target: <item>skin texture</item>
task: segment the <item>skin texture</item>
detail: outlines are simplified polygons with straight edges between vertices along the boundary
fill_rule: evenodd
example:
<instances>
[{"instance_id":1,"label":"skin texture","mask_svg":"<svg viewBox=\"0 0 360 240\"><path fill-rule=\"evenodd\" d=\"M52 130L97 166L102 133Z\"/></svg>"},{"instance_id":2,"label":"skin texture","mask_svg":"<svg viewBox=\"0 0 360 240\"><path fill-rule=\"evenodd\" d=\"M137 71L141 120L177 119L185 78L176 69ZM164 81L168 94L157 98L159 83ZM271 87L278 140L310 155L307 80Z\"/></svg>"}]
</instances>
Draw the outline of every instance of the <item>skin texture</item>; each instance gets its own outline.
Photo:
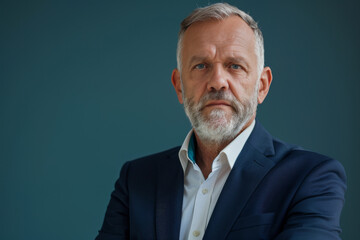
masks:
<instances>
[{"instance_id":1,"label":"skin texture","mask_svg":"<svg viewBox=\"0 0 360 240\"><path fill-rule=\"evenodd\" d=\"M239 100L245 97L248 98L253 94L258 78L260 82L257 101L260 105L264 100L269 90L272 79L271 69L266 66L258 77L257 68L257 57L255 51L255 37L251 28L238 16L231 16L223 20L211 20L192 24L186 31L183 38L182 61L182 66L181 73L178 69L174 69L172 75L172 82L178 97L179 102L183 105L183 93L186 98L191 98L197 103L204 94L211 91L229 91ZM205 142L199 138L195 131L197 143L196 155L197 163L202 171L206 179L211 171L211 166L214 159L224 147L226 147L232 140L216 145ZM209 101L201 111L207 117L213 109L221 109L226 112L226 117L228 120L233 113L233 108L228 105L226 101ZM255 120L256 111L250 120L239 133L239 134ZM181 85L181 78L183 82Z\"/></svg>"}]
</instances>

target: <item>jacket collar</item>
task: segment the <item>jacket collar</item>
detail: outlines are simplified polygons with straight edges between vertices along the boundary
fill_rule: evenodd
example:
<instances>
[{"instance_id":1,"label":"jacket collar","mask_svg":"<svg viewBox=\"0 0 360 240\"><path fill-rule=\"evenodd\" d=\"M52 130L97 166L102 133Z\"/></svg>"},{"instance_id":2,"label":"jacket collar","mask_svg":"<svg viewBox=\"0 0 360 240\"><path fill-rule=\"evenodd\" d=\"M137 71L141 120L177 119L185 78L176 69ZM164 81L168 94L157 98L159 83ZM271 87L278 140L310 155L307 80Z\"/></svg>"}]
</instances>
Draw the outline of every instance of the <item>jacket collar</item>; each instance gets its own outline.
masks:
<instances>
[{"instance_id":1,"label":"jacket collar","mask_svg":"<svg viewBox=\"0 0 360 240\"><path fill-rule=\"evenodd\" d=\"M237 159L235 164L223 188L211 217L204 236L204 239L224 239L245 206L249 198L263 178L276 163L270 159L275 153L272 136L257 122L253 131Z\"/></svg>"}]
</instances>

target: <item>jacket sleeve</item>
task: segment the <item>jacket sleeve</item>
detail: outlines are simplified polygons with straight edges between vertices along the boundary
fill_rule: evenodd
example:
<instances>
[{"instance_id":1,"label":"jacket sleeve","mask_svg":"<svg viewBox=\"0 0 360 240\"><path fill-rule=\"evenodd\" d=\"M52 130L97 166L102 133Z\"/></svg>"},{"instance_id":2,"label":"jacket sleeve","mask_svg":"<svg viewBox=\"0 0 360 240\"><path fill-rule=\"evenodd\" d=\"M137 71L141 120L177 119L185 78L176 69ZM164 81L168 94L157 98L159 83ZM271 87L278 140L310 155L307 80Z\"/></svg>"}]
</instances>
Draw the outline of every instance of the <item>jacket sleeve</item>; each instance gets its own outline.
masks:
<instances>
[{"instance_id":1,"label":"jacket sleeve","mask_svg":"<svg viewBox=\"0 0 360 240\"><path fill-rule=\"evenodd\" d=\"M287 215L286 221L282 232L276 238L276 240L298 240L302 239L321 240L325 239L330 240L336 240L340 239L341 228L340 227L340 216L344 201L344 196L346 188L346 178L344 169L340 163L332 159L327 159L316 166L312 170L304 179L293 200Z\"/></svg>"},{"instance_id":2,"label":"jacket sleeve","mask_svg":"<svg viewBox=\"0 0 360 240\"><path fill-rule=\"evenodd\" d=\"M129 203L127 178L129 165L129 161L123 165L121 170L119 179L115 182L115 190L112 192L110 201L108 205L103 224L101 229L98 235L95 240L116 240L129 239Z\"/></svg>"}]
</instances>

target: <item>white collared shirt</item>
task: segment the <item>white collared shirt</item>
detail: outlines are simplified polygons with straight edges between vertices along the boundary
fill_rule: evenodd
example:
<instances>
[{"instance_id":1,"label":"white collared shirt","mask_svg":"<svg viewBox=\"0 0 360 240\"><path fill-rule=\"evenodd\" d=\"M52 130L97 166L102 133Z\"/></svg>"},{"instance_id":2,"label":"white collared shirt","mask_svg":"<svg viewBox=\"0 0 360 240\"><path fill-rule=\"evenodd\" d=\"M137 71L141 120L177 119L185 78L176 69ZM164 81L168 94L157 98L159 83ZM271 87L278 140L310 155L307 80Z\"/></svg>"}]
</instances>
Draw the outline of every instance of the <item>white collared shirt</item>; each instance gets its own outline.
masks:
<instances>
[{"instance_id":1,"label":"white collared shirt","mask_svg":"<svg viewBox=\"0 0 360 240\"><path fill-rule=\"evenodd\" d=\"M198 165L189 158L188 153L189 143L194 130L190 131L184 141L179 153L179 157L184 173L184 189L180 235L180 239L199 240L203 238L206 228L226 180L236 160L255 125L255 119L248 128L247 128L228 145L224 148L214 160L212 164L212 170L207 179L205 179Z\"/></svg>"}]
</instances>

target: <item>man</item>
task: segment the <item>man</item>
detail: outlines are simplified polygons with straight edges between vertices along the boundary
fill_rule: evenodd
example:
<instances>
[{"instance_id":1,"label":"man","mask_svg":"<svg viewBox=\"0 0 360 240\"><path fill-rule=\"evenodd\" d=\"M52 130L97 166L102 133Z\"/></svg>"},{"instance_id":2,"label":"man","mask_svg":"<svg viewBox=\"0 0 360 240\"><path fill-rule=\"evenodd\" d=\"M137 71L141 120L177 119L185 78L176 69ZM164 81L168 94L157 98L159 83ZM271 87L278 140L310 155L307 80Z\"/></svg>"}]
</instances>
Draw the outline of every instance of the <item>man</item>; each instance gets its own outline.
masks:
<instances>
[{"instance_id":1,"label":"man","mask_svg":"<svg viewBox=\"0 0 360 240\"><path fill-rule=\"evenodd\" d=\"M195 10L182 22L179 35L177 55L178 67L172 72L172 81L180 103L184 105L185 111L193 126L182 146L126 163L123 167L110 201L102 228L99 232L97 240L112 239L271 239L339 239L339 219L344 200L345 184L345 174L341 165L333 159L289 145L274 138L255 120L257 104L261 104L267 95L272 79L270 67L264 67L264 52L262 34L257 25L251 17L238 9L227 4L219 3Z\"/></svg>"}]
</instances>

